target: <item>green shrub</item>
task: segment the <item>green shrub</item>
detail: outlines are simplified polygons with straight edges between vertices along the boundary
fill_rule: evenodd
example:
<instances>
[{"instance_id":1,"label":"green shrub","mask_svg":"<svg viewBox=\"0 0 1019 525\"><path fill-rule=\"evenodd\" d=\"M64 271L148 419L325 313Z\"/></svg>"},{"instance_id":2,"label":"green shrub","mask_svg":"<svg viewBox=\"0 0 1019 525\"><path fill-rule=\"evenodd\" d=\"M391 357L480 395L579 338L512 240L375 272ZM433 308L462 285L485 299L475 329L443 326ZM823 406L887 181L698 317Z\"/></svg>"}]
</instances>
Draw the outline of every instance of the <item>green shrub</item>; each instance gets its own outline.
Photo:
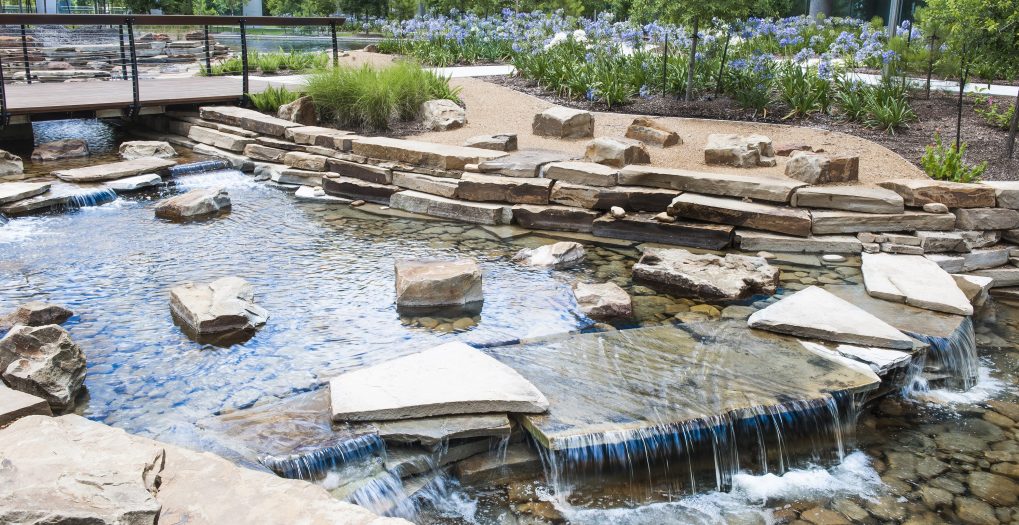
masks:
<instances>
[{"instance_id":1,"label":"green shrub","mask_svg":"<svg viewBox=\"0 0 1019 525\"><path fill-rule=\"evenodd\" d=\"M953 144L947 147L943 145L941 135L937 132L934 137L934 143L927 146L924 154L921 159L921 165L926 173L934 179L958 182L977 182L987 166L986 161L974 166L965 163L964 158L967 146L964 142L958 151Z\"/></svg>"},{"instance_id":2,"label":"green shrub","mask_svg":"<svg viewBox=\"0 0 1019 525\"><path fill-rule=\"evenodd\" d=\"M838 83L836 91L834 103L842 116L845 120L857 122L863 122L867 116L869 87L859 82L845 80Z\"/></svg>"},{"instance_id":3,"label":"green shrub","mask_svg":"<svg viewBox=\"0 0 1019 525\"><path fill-rule=\"evenodd\" d=\"M300 98L301 93L292 91L283 86L277 87L269 85L265 90L260 93L252 93L248 94L248 98L259 111L266 113L276 114L280 106L291 103Z\"/></svg>"},{"instance_id":4,"label":"green shrub","mask_svg":"<svg viewBox=\"0 0 1019 525\"><path fill-rule=\"evenodd\" d=\"M1016 110L1015 104L1005 104L1004 109L993 101L990 97L980 92L971 94L974 104L974 111L990 126L1004 130L1009 130L1013 115Z\"/></svg>"},{"instance_id":5,"label":"green shrub","mask_svg":"<svg viewBox=\"0 0 1019 525\"><path fill-rule=\"evenodd\" d=\"M870 87L866 92L866 100L865 104L866 112L864 123L871 127L881 129L893 135L895 130L901 127L907 127L907 123L918 119L908 100L908 92L905 85L885 78L880 84Z\"/></svg>"},{"instance_id":6,"label":"green shrub","mask_svg":"<svg viewBox=\"0 0 1019 525\"><path fill-rule=\"evenodd\" d=\"M387 129L392 118L407 121L416 119L422 102L433 99L448 99L460 103L459 88L450 87L448 79L425 69L415 62L401 61L380 70L367 64L361 67L339 67L317 71L308 76L306 92L313 98L322 120L335 122L338 126L376 130Z\"/></svg>"},{"instance_id":7,"label":"green shrub","mask_svg":"<svg viewBox=\"0 0 1019 525\"><path fill-rule=\"evenodd\" d=\"M809 68L805 68L795 63L791 63L782 68L777 80L778 98L789 108L789 112L783 117L784 119L805 117L822 109L821 93L815 88L815 81L816 73Z\"/></svg>"}]
</instances>

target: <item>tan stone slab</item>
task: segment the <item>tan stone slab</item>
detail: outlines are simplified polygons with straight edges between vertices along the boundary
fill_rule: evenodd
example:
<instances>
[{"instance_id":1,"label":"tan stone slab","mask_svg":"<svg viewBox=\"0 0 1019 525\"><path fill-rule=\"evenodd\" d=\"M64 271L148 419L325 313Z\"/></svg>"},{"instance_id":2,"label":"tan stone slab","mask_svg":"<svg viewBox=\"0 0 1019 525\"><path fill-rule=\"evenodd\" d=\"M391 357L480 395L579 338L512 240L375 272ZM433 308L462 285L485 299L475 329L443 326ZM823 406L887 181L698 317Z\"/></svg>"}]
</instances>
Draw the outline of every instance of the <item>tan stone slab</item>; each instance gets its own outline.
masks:
<instances>
[{"instance_id":1,"label":"tan stone slab","mask_svg":"<svg viewBox=\"0 0 1019 525\"><path fill-rule=\"evenodd\" d=\"M812 219L812 234L835 234L869 232L907 232L923 230L932 231L944 231L954 229L956 218L952 213L936 214L908 211L901 214L880 214L843 211L815 210L811 213Z\"/></svg>"},{"instance_id":2,"label":"tan stone slab","mask_svg":"<svg viewBox=\"0 0 1019 525\"><path fill-rule=\"evenodd\" d=\"M808 211L796 208L751 202L729 198L723 198L693 193L684 193L674 199L667 210L670 215L714 223L726 224L805 237L811 234L811 215Z\"/></svg>"},{"instance_id":3,"label":"tan stone slab","mask_svg":"<svg viewBox=\"0 0 1019 525\"><path fill-rule=\"evenodd\" d=\"M994 189L996 200L997 207L1019 210L1019 181L982 181L981 183Z\"/></svg>"},{"instance_id":4,"label":"tan stone slab","mask_svg":"<svg viewBox=\"0 0 1019 525\"><path fill-rule=\"evenodd\" d=\"M899 302L940 312L962 315L972 315L973 307L950 275L934 262L922 256L910 255L894 255L883 253L871 254L864 252L862 269L865 285L869 294L876 298Z\"/></svg>"},{"instance_id":5,"label":"tan stone slab","mask_svg":"<svg viewBox=\"0 0 1019 525\"><path fill-rule=\"evenodd\" d=\"M239 153L244 151L247 146L256 142L253 138L239 136L214 129L198 126L192 126L189 131L188 138L196 142Z\"/></svg>"},{"instance_id":6,"label":"tan stone slab","mask_svg":"<svg viewBox=\"0 0 1019 525\"><path fill-rule=\"evenodd\" d=\"M460 178L457 193L458 198L465 200L479 202L504 202L514 204L548 204L550 189L553 181L548 179L506 177L502 176L471 173L467 172Z\"/></svg>"},{"instance_id":7,"label":"tan stone slab","mask_svg":"<svg viewBox=\"0 0 1019 525\"><path fill-rule=\"evenodd\" d=\"M419 192L411 190L407 190L394 194L390 199L390 205L394 208L409 212L477 224L496 225L510 224L512 220L512 209L510 205L462 201Z\"/></svg>"},{"instance_id":8,"label":"tan stone slab","mask_svg":"<svg viewBox=\"0 0 1019 525\"><path fill-rule=\"evenodd\" d=\"M20 215L39 211L66 204L72 199L78 196L94 195L98 192L108 190L104 184L79 184L56 181L50 184L50 191L31 197L6 204L0 205L0 212L9 215Z\"/></svg>"},{"instance_id":9,"label":"tan stone slab","mask_svg":"<svg viewBox=\"0 0 1019 525\"><path fill-rule=\"evenodd\" d=\"M953 208L995 207L995 189L986 185L950 182L927 179L898 179L879 182L880 186L896 192L902 196L906 206L919 207L929 203L941 203Z\"/></svg>"},{"instance_id":10,"label":"tan stone slab","mask_svg":"<svg viewBox=\"0 0 1019 525\"><path fill-rule=\"evenodd\" d=\"M721 224L714 224L683 220L672 222L660 222L654 218L654 214L636 213L628 213L625 217L618 219L605 215L595 220L592 226L592 233L597 236L643 242L651 242L706 249L721 250L730 246L734 227Z\"/></svg>"},{"instance_id":11,"label":"tan stone slab","mask_svg":"<svg viewBox=\"0 0 1019 525\"><path fill-rule=\"evenodd\" d=\"M407 172L395 171L392 174L392 183L397 186L407 189L444 197L449 198L453 198L457 197L458 187L458 180L445 177L439 177Z\"/></svg>"},{"instance_id":12,"label":"tan stone slab","mask_svg":"<svg viewBox=\"0 0 1019 525\"><path fill-rule=\"evenodd\" d=\"M792 205L796 207L821 208L842 210L866 213L898 214L904 212L904 205L902 197L891 190L859 186L809 186L797 189L792 198Z\"/></svg>"},{"instance_id":13,"label":"tan stone slab","mask_svg":"<svg viewBox=\"0 0 1019 525\"><path fill-rule=\"evenodd\" d=\"M617 184L618 169L592 162L573 161L551 163L545 166L543 176L545 178L568 183L582 185L602 187L611 187Z\"/></svg>"},{"instance_id":14,"label":"tan stone slab","mask_svg":"<svg viewBox=\"0 0 1019 525\"><path fill-rule=\"evenodd\" d=\"M12 389L0 383L0 428L6 426L23 417L34 415L42 415L47 416L51 415L51 410L47 401L39 397L27 393Z\"/></svg>"},{"instance_id":15,"label":"tan stone slab","mask_svg":"<svg viewBox=\"0 0 1019 525\"><path fill-rule=\"evenodd\" d=\"M247 130L278 137L284 137L287 129L302 126L300 124L261 113L257 111L233 106L213 106L199 108L201 118L239 127Z\"/></svg>"},{"instance_id":16,"label":"tan stone slab","mask_svg":"<svg viewBox=\"0 0 1019 525\"><path fill-rule=\"evenodd\" d=\"M862 244L855 236L847 235L812 235L807 238L752 230L741 229L736 231L736 239L740 250L757 252L761 251L821 254L825 253L846 254L857 254L862 252Z\"/></svg>"},{"instance_id":17,"label":"tan stone slab","mask_svg":"<svg viewBox=\"0 0 1019 525\"><path fill-rule=\"evenodd\" d=\"M96 182L113 180L146 173L162 172L177 163L172 160L150 157L141 158L110 163L54 171L53 175L64 181L71 182Z\"/></svg>"},{"instance_id":18,"label":"tan stone slab","mask_svg":"<svg viewBox=\"0 0 1019 525\"><path fill-rule=\"evenodd\" d=\"M788 203L794 190L807 185L798 181L756 176L733 175L648 166L627 166L620 170L618 181L620 185L645 186L675 189L703 194L755 199L781 203Z\"/></svg>"},{"instance_id":19,"label":"tan stone slab","mask_svg":"<svg viewBox=\"0 0 1019 525\"><path fill-rule=\"evenodd\" d=\"M36 196L49 191L50 187L50 183L16 182L7 182L5 183L0 183L0 204L6 204Z\"/></svg>"},{"instance_id":20,"label":"tan stone slab","mask_svg":"<svg viewBox=\"0 0 1019 525\"><path fill-rule=\"evenodd\" d=\"M476 164L484 160L493 159L503 157L506 153L483 149L452 146L423 142L381 137L366 138L362 137L352 141L351 149L353 154L371 158L392 161L427 167L450 170L462 170L466 164Z\"/></svg>"}]
</instances>

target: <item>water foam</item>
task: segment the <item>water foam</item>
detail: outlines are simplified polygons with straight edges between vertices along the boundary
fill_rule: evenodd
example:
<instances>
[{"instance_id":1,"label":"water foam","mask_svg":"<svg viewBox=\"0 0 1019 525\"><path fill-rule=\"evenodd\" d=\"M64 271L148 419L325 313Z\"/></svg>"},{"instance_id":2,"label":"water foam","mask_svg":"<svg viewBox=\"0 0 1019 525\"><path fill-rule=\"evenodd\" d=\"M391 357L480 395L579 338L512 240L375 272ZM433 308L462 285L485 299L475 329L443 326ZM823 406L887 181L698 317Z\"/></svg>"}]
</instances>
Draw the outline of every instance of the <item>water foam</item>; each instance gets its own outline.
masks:
<instances>
[{"instance_id":1,"label":"water foam","mask_svg":"<svg viewBox=\"0 0 1019 525\"><path fill-rule=\"evenodd\" d=\"M264 186L248 176L237 170L231 169L220 169L222 170L209 171L180 177L172 180L174 186L186 190L216 187L223 187L227 188L238 187L247 187L256 188Z\"/></svg>"},{"instance_id":2,"label":"water foam","mask_svg":"<svg viewBox=\"0 0 1019 525\"><path fill-rule=\"evenodd\" d=\"M44 225L52 218L46 217L27 217L11 219L8 222L0 224L0 244L11 244L18 243L44 235L52 235Z\"/></svg>"},{"instance_id":3,"label":"water foam","mask_svg":"<svg viewBox=\"0 0 1019 525\"><path fill-rule=\"evenodd\" d=\"M960 391L945 389L933 389L914 395L919 399L929 402L952 405L957 404L970 404L983 402L993 398L1007 390L1013 390L1005 382L991 375L992 368L981 364L978 368L978 378L975 385L967 391Z\"/></svg>"}]
</instances>

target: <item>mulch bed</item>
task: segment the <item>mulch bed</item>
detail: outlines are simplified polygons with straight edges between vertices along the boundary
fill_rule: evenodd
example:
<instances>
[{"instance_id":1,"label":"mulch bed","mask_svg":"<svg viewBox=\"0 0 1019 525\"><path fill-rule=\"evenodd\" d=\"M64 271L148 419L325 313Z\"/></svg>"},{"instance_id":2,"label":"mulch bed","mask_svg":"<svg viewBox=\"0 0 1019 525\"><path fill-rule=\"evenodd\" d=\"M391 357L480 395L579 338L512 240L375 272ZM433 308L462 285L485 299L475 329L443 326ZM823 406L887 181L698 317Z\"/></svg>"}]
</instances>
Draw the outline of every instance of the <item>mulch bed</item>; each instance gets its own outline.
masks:
<instances>
[{"instance_id":1,"label":"mulch bed","mask_svg":"<svg viewBox=\"0 0 1019 525\"><path fill-rule=\"evenodd\" d=\"M909 128L896 131L894 135L826 115L813 115L800 119L781 119L787 112L780 106L765 114L757 114L741 109L727 96L709 97L687 103L674 98L657 95L644 99L636 99L625 105L608 108L604 103L572 100L561 97L523 78L507 76L481 77L481 79L529 94L560 105L593 111L651 115L788 124L842 132L870 140L886 147L918 166L926 146L931 143L935 132L939 130L946 144L953 142L955 137L957 95L944 92L932 92L931 99L927 101L923 92L918 92L911 102L919 120L909 124ZM962 138L968 145L966 160L971 163L987 162L989 166L982 177L987 180L1019 180L1019 150L1012 161L1005 158L1007 132L988 126L973 110L973 102L965 97L963 106Z\"/></svg>"}]
</instances>

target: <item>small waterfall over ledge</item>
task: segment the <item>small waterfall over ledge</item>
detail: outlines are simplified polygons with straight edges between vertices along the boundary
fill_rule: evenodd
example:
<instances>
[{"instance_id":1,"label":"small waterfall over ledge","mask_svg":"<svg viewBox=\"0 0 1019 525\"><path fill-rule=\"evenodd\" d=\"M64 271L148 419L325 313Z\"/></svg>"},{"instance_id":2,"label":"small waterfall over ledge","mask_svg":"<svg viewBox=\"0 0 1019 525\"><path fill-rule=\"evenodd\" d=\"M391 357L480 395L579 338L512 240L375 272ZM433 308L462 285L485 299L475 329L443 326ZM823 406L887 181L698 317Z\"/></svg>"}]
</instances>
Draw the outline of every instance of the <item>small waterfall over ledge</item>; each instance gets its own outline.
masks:
<instances>
[{"instance_id":1,"label":"small waterfall over ledge","mask_svg":"<svg viewBox=\"0 0 1019 525\"><path fill-rule=\"evenodd\" d=\"M928 377L932 376L937 380L945 383L949 388L966 391L977 385L979 364L973 323L970 317L965 317L947 337L905 331L906 334L928 344L929 348L923 368L927 377L920 379L920 391L924 390L930 381Z\"/></svg>"},{"instance_id":2,"label":"small waterfall over ledge","mask_svg":"<svg viewBox=\"0 0 1019 525\"><path fill-rule=\"evenodd\" d=\"M97 206L115 201L118 197L114 190L107 188L84 192L76 193L70 196L64 206L67 209L74 209Z\"/></svg>"},{"instance_id":3,"label":"small waterfall over ledge","mask_svg":"<svg viewBox=\"0 0 1019 525\"><path fill-rule=\"evenodd\" d=\"M231 165L228 161L220 159L214 159L208 160L176 165L169 168L170 175L176 177L176 176L187 175L230 169Z\"/></svg>"}]
</instances>

